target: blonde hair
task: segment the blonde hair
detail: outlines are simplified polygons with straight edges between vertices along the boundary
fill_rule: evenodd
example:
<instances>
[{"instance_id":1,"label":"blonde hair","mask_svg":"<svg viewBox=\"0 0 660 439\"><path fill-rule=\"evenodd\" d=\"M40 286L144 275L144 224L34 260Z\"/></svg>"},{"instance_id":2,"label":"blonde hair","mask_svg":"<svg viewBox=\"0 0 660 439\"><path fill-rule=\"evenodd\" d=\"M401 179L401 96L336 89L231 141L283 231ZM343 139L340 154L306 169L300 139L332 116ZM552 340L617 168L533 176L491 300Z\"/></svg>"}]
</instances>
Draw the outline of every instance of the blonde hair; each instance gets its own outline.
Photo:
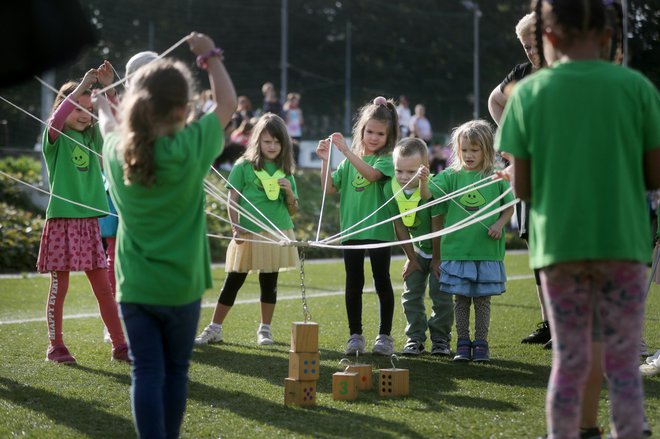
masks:
<instances>
[{"instance_id":1,"label":"blonde hair","mask_svg":"<svg viewBox=\"0 0 660 439\"><path fill-rule=\"evenodd\" d=\"M515 28L516 36L517 34L518 39L522 39L524 36L533 35L534 31L535 21L535 15L532 11L521 18L517 24Z\"/></svg>"},{"instance_id":2,"label":"blonde hair","mask_svg":"<svg viewBox=\"0 0 660 439\"><path fill-rule=\"evenodd\" d=\"M480 119L476 119L465 123L453 129L451 137L452 154L451 155L449 168L457 172L464 168L464 163L461 152L461 143L466 141L474 145L478 145L483 153L483 162L480 174L484 177L492 174L495 169L495 157L493 131L491 126L487 121Z\"/></svg>"},{"instance_id":3,"label":"blonde hair","mask_svg":"<svg viewBox=\"0 0 660 439\"><path fill-rule=\"evenodd\" d=\"M154 184L156 180L155 172L154 145L157 138L174 129L185 120L177 110L185 109L191 99L193 92L193 83L190 71L182 62L168 59L160 59L140 68L132 79L131 85L121 105L124 116L120 127L121 133L121 142L120 147L123 151L124 165L124 184L137 183L148 187Z\"/></svg>"},{"instance_id":4,"label":"blonde hair","mask_svg":"<svg viewBox=\"0 0 660 439\"><path fill-rule=\"evenodd\" d=\"M379 150L374 153L377 155L383 155L391 153L399 137L399 128L398 117L394 101L390 99L386 101L381 97L374 100L382 99L386 103L377 103L371 102L359 109L357 120L353 128L352 149L361 156L364 152L363 137L364 139L364 130L367 124L371 120L375 120L385 124L388 127L386 133L387 137L385 145Z\"/></svg>"},{"instance_id":5,"label":"blonde hair","mask_svg":"<svg viewBox=\"0 0 660 439\"><path fill-rule=\"evenodd\" d=\"M423 164L428 165L428 148L426 143L422 139L416 138L404 138L397 143L393 151L393 157L396 162L397 157L410 157L416 155L420 155Z\"/></svg>"},{"instance_id":6,"label":"blonde hair","mask_svg":"<svg viewBox=\"0 0 660 439\"><path fill-rule=\"evenodd\" d=\"M252 133L243 157L246 161L250 162L256 170L263 170L266 160L263 155L261 149L260 144L262 133L265 131L280 142L281 148L280 154L276 157L275 162L277 166L283 170L286 175L291 175L295 168L292 143L285 124L282 118L272 113L267 113L260 117L252 130Z\"/></svg>"}]
</instances>

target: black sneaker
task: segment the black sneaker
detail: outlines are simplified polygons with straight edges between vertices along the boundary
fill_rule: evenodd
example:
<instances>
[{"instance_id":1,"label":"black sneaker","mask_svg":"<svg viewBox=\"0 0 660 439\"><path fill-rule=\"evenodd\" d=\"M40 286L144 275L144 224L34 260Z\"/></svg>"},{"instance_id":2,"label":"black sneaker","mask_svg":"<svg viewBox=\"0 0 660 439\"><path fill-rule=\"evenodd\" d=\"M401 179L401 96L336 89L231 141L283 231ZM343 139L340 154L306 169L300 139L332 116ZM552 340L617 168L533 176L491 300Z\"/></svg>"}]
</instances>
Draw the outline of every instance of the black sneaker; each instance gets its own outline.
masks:
<instances>
[{"instance_id":1,"label":"black sneaker","mask_svg":"<svg viewBox=\"0 0 660 439\"><path fill-rule=\"evenodd\" d=\"M543 345L543 349L550 350L552 350L552 339L550 339Z\"/></svg>"},{"instance_id":2,"label":"black sneaker","mask_svg":"<svg viewBox=\"0 0 660 439\"><path fill-rule=\"evenodd\" d=\"M521 343L538 344L545 344L551 339L551 335L548 322L545 321L538 323L536 330L521 340Z\"/></svg>"},{"instance_id":3,"label":"black sneaker","mask_svg":"<svg viewBox=\"0 0 660 439\"><path fill-rule=\"evenodd\" d=\"M592 427L590 428L580 428L580 433L579 431L580 437L579 435L580 439L600 439L602 438L602 434L603 432L601 428L597 427Z\"/></svg>"}]
</instances>

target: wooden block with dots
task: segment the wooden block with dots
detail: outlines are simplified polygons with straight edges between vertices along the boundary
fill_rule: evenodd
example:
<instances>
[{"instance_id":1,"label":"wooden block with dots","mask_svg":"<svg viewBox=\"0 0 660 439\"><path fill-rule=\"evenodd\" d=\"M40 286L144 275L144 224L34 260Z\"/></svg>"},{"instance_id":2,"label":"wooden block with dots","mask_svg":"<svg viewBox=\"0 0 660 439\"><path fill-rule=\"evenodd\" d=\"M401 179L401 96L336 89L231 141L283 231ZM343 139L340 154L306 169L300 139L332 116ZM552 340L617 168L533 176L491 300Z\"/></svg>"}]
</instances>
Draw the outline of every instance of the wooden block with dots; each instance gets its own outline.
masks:
<instances>
[{"instance_id":1,"label":"wooden block with dots","mask_svg":"<svg viewBox=\"0 0 660 439\"><path fill-rule=\"evenodd\" d=\"M286 378L284 383L285 391L285 405L310 406L316 404L316 391L317 381L299 381L288 378Z\"/></svg>"},{"instance_id":2,"label":"wooden block with dots","mask_svg":"<svg viewBox=\"0 0 660 439\"><path fill-rule=\"evenodd\" d=\"M373 387L373 380L372 365L366 364L352 364L346 367L346 372L354 372L358 374L358 389L362 391L371 390Z\"/></svg>"},{"instance_id":3,"label":"wooden block with dots","mask_svg":"<svg viewBox=\"0 0 660 439\"><path fill-rule=\"evenodd\" d=\"M318 380L319 378L320 356L318 352L311 353L290 351L289 356L289 378L301 381L307 381Z\"/></svg>"},{"instance_id":4,"label":"wooden block with dots","mask_svg":"<svg viewBox=\"0 0 660 439\"><path fill-rule=\"evenodd\" d=\"M390 368L392 369L380 369L379 380L379 392L380 396L387 397L407 396L409 393L409 369Z\"/></svg>"},{"instance_id":5,"label":"wooden block with dots","mask_svg":"<svg viewBox=\"0 0 660 439\"><path fill-rule=\"evenodd\" d=\"M312 322L292 322L291 343L291 350L294 352L318 352L318 344L319 324Z\"/></svg>"},{"instance_id":6,"label":"wooden block with dots","mask_svg":"<svg viewBox=\"0 0 660 439\"><path fill-rule=\"evenodd\" d=\"M333 374L332 385L332 390L333 400L356 400L358 393L358 373L345 371L346 372L337 372Z\"/></svg>"}]
</instances>

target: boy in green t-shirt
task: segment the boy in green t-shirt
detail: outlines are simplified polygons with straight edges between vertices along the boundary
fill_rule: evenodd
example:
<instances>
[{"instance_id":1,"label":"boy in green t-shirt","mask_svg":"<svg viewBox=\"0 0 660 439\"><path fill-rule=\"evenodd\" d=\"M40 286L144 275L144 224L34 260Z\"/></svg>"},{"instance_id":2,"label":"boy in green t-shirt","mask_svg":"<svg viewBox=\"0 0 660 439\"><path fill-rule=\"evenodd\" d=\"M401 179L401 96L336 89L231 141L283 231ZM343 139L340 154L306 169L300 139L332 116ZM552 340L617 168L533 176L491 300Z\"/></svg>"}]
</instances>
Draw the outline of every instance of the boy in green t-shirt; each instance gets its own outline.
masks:
<instances>
[{"instance_id":1,"label":"boy in green t-shirt","mask_svg":"<svg viewBox=\"0 0 660 439\"><path fill-rule=\"evenodd\" d=\"M440 245L439 238L402 244L401 246L407 258L403 271L404 289L401 299L407 322L406 329L407 341L402 352L405 355L417 356L424 352L427 327L432 341L431 354L447 356L451 353L449 346L453 321L453 307L451 296L440 292L438 280L439 276ZM384 194L387 199L395 198L388 203L388 213L392 216L399 215L424 204L431 198L428 182L429 175L427 146L421 139L407 138L400 141L394 149L393 156L395 178L384 185ZM428 208L407 214L393 221L397 239L403 241L431 233L431 213ZM432 304L432 316L427 320L424 299L427 283Z\"/></svg>"}]
</instances>

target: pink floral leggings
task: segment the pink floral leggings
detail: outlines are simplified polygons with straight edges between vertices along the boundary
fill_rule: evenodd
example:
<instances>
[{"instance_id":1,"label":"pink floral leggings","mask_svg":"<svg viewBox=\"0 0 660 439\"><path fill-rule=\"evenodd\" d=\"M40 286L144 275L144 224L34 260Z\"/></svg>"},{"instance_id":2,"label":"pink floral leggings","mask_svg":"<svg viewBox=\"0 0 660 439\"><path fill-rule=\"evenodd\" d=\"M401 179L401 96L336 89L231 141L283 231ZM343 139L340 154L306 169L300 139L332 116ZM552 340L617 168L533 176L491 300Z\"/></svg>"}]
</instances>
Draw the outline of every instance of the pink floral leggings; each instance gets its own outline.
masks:
<instances>
[{"instance_id":1,"label":"pink floral leggings","mask_svg":"<svg viewBox=\"0 0 660 439\"><path fill-rule=\"evenodd\" d=\"M582 261L557 264L543 268L541 272L541 282L549 314L553 345L553 361L546 399L546 414L548 426L548 437L565 439L578 438L582 394L591 361L591 342L592 308L595 303L599 303L603 338L604 360L611 404L611 433L613 438L642 438L643 406L643 389L638 367L639 363L639 346L643 321L646 266L642 263L626 261Z\"/></svg>"}]
</instances>

